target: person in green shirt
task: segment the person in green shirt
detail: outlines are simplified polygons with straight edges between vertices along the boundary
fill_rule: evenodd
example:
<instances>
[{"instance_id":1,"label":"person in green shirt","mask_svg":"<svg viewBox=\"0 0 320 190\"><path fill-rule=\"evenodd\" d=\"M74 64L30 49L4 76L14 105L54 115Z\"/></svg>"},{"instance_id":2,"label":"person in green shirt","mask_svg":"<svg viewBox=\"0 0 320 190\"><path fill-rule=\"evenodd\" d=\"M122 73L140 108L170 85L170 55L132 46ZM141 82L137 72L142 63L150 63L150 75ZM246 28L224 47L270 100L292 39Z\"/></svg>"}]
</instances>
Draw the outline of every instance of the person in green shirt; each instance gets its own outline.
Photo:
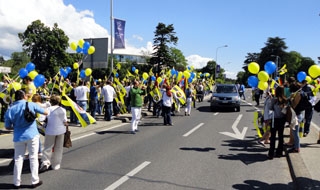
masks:
<instances>
[{"instance_id":1,"label":"person in green shirt","mask_svg":"<svg viewBox=\"0 0 320 190\"><path fill-rule=\"evenodd\" d=\"M145 95L146 93L145 87L143 85L140 89L139 84L139 82L138 81L134 81L133 84L134 85L130 90L130 103L132 116L131 125L131 133L134 134L139 131L138 128L138 123L140 122L141 116L142 99L142 95Z\"/></svg>"}]
</instances>

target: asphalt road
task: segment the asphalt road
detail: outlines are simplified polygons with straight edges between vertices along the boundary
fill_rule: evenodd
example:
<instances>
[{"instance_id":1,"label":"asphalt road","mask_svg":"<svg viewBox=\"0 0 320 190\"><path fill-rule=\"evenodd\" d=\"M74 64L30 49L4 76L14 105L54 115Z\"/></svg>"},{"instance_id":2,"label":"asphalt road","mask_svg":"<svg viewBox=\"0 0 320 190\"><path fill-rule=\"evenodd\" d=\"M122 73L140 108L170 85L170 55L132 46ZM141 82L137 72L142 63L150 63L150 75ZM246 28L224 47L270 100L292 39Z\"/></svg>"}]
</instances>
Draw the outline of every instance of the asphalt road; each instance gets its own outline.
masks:
<instances>
[{"instance_id":1,"label":"asphalt road","mask_svg":"<svg viewBox=\"0 0 320 190\"><path fill-rule=\"evenodd\" d=\"M208 189L294 189L287 161L285 157L267 160L267 149L256 143L257 135L252 123L253 113L256 109L243 101L241 111L225 110L218 112L210 112L208 101L197 103L197 108L192 110L191 116L184 116L183 112L173 117L174 126L163 126L162 118L147 117L141 122L140 131L134 135L128 133L130 127L128 123L110 130L102 129L90 135L84 134L74 139L72 148L65 150L61 169L57 171L49 171L39 175L45 183L37 189L86 189L110 189L147 190ZM0 183L12 183L12 168L7 171L1 171ZM22 179L26 184L30 179L30 175L26 169ZM24 168L27 168L27 161Z\"/></svg>"}]
</instances>

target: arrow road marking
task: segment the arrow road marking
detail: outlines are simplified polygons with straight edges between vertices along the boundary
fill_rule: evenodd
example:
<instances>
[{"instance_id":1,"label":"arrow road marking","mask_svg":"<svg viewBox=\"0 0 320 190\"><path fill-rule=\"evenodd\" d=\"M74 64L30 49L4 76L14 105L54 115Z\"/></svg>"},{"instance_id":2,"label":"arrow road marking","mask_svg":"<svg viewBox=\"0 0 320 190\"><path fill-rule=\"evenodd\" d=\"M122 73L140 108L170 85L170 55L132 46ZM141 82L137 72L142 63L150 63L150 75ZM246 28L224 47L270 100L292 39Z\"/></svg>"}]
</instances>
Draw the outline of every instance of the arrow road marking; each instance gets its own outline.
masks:
<instances>
[{"instance_id":1,"label":"arrow road marking","mask_svg":"<svg viewBox=\"0 0 320 190\"><path fill-rule=\"evenodd\" d=\"M246 132L248 128L249 127L244 127L241 133L240 132L238 128L237 127L237 126L241 119L243 115L241 114L240 114L235 121L232 126L233 132L235 133L227 132L219 132L222 134L238 139L243 140L245 136Z\"/></svg>"}]
</instances>

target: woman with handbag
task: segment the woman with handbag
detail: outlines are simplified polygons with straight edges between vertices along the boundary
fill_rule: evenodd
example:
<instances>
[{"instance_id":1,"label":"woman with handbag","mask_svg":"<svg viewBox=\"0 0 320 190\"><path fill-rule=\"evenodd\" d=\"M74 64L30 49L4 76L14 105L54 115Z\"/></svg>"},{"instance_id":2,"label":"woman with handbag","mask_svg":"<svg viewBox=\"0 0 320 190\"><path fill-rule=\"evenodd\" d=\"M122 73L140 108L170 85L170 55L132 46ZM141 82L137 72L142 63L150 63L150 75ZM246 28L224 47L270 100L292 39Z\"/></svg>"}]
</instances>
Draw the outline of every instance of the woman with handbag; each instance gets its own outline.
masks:
<instances>
[{"instance_id":1,"label":"woman with handbag","mask_svg":"<svg viewBox=\"0 0 320 190\"><path fill-rule=\"evenodd\" d=\"M45 133L45 137L44 148L43 152L42 163L40 167L40 172L43 172L49 169L50 165L54 171L60 169L62 158L63 151L64 135L66 131L66 126L68 126L67 119L66 110L60 106L59 106L61 101L61 97L56 95L52 95L50 99L51 107L48 108L49 112L47 119L47 125ZM54 151L51 150L54 149Z\"/></svg>"}]
</instances>

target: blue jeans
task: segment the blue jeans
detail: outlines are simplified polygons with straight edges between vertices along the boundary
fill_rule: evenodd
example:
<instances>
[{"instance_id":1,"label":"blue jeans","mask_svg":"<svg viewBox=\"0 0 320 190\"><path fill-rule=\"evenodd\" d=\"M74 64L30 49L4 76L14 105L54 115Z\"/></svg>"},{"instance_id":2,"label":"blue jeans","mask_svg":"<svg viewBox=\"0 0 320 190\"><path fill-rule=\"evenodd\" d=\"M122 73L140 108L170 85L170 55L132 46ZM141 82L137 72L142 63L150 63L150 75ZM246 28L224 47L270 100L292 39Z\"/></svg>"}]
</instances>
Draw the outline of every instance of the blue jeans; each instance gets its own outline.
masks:
<instances>
[{"instance_id":1,"label":"blue jeans","mask_svg":"<svg viewBox=\"0 0 320 190\"><path fill-rule=\"evenodd\" d=\"M295 130L292 130L294 141L294 147L295 149L299 149L300 147L300 138L299 136L300 124L303 123L304 117L304 112L300 113L298 116L297 114L298 121L298 125L295 126Z\"/></svg>"},{"instance_id":2,"label":"blue jeans","mask_svg":"<svg viewBox=\"0 0 320 190\"><path fill-rule=\"evenodd\" d=\"M87 107L87 101L77 101L77 103L86 113ZM79 123L79 121L76 117L76 123Z\"/></svg>"},{"instance_id":3,"label":"blue jeans","mask_svg":"<svg viewBox=\"0 0 320 190\"><path fill-rule=\"evenodd\" d=\"M114 102L105 102L105 114L104 118L106 121L110 121L111 120L112 112L112 103Z\"/></svg>"}]
</instances>

